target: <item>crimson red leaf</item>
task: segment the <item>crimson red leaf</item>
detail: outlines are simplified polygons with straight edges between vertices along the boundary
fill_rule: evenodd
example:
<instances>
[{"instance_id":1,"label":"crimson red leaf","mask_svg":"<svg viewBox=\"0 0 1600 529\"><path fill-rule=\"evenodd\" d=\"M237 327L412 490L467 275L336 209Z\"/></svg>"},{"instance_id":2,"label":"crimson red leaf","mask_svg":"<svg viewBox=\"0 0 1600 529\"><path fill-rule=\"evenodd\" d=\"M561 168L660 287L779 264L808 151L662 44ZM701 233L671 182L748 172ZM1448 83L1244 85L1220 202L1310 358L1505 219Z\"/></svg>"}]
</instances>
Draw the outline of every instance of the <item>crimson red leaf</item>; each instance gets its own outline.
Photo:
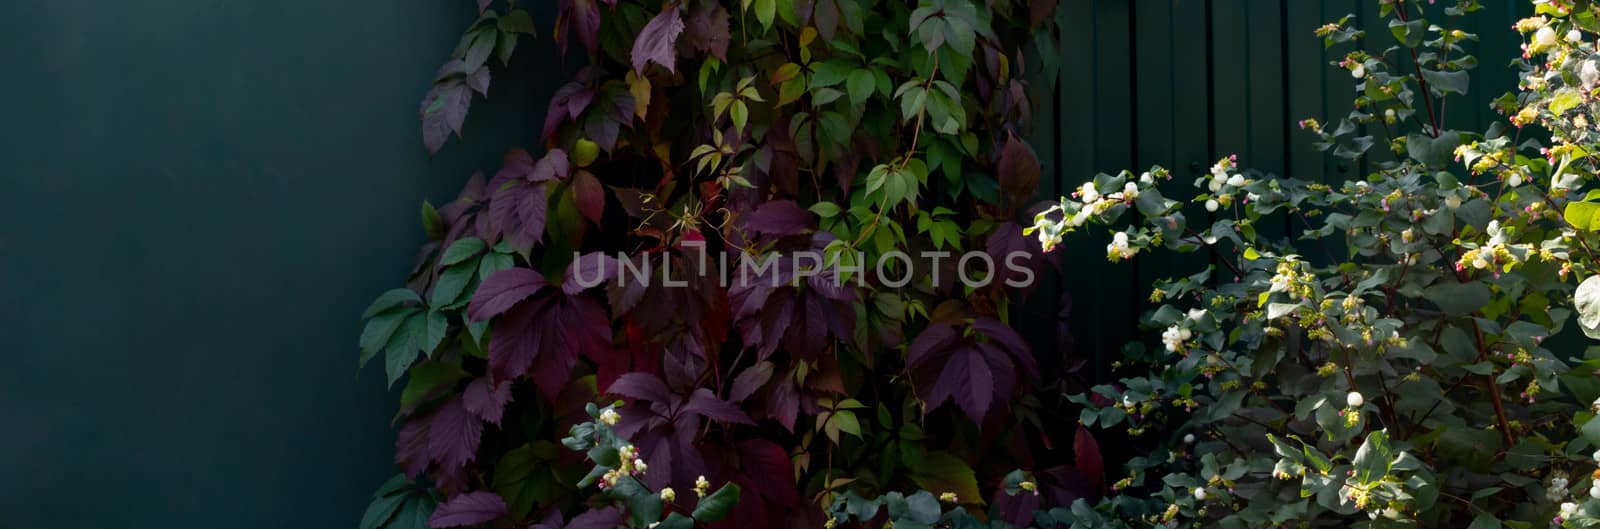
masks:
<instances>
[{"instance_id":1,"label":"crimson red leaf","mask_svg":"<svg viewBox=\"0 0 1600 529\"><path fill-rule=\"evenodd\" d=\"M495 493L486 491L476 491L455 496L437 507L427 522L428 527L438 529L476 525L507 515L508 507L503 499Z\"/></svg>"},{"instance_id":2,"label":"crimson red leaf","mask_svg":"<svg viewBox=\"0 0 1600 529\"><path fill-rule=\"evenodd\" d=\"M486 376L477 378L467 386L462 395L464 405L467 410L483 420L496 425L500 423L504 408L511 398L511 383L502 383L495 387Z\"/></svg>"},{"instance_id":3,"label":"crimson red leaf","mask_svg":"<svg viewBox=\"0 0 1600 529\"><path fill-rule=\"evenodd\" d=\"M793 480L787 478L793 474L788 453L781 445L767 439L752 439L739 443L743 474L752 478L750 482L755 490L770 503L785 507L793 507L798 505L800 499Z\"/></svg>"},{"instance_id":4,"label":"crimson red leaf","mask_svg":"<svg viewBox=\"0 0 1600 529\"><path fill-rule=\"evenodd\" d=\"M482 432L482 421L468 412L460 399L452 399L435 412L429 426L428 449L431 460L439 464L441 468L451 469L462 467L475 458Z\"/></svg>"},{"instance_id":5,"label":"crimson red leaf","mask_svg":"<svg viewBox=\"0 0 1600 529\"><path fill-rule=\"evenodd\" d=\"M640 400L655 402L669 402L673 399L671 391L661 379L651 374L635 372L622 375L611 386L606 389L604 393L628 397Z\"/></svg>"},{"instance_id":6,"label":"crimson red leaf","mask_svg":"<svg viewBox=\"0 0 1600 529\"><path fill-rule=\"evenodd\" d=\"M1014 137L1010 137L1004 147L998 162L997 173L1003 200L1003 207L1009 210L1016 210L1032 199L1038 184L1040 173L1040 166L1036 155L1028 145Z\"/></svg>"},{"instance_id":7,"label":"crimson red leaf","mask_svg":"<svg viewBox=\"0 0 1600 529\"><path fill-rule=\"evenodd\" d=\"M812 228L813 214L800 206L793 200L777 200L762 204L740 218L744 229L772 235L783 236L805 233Z\"/></svg>"},{"instance_id":8,"label":"crimson red leaf","mask_svg":"<svg viewBox=\"0 0 1600 529\"><path fill-rule=\"evenodd\" d=\"M546 284L544 277L536 271L524 268L511 268L497 272L481 283L468 305L468 317L475 321L483 321L500 314L542 289Z\"/></svg>"},{"instance_id":9,"label":"crimson red leaf","mask_svg":"<svg viewBox=\"0 0 1600 529\"><path fill-rule=\"evenodd\" d=\"M689 398L682 411L725 422L748 424L754 423L737 405L717 398L709 389L699 387Z\"/></svg>"},{"instance_id":10,"label":"crimson red leaf","mask_svg":"<svg viewBox=\"0 0 1600 529\"><path fill-rule=\"evenodd\" d=\"M580 169L575 175L573 181L573 188L576 205L585 218L596 224L600 223L604 212L605 198L604 188L594 174Z\"/></svg>"},{"instance_id":11,"label":"crimson red leaf","mask_svg":"<svg viewBox=\"0 0 1600 529\"><path fill-rule=\"evenodd\" d=\"M631 53L633 67L636 73L642 74L646 65L651 61L663 66L672 72L676 72L675 55L677 38L684 29L684 23L675 5L669 5L666 9L656 16L642 29L636 38Z\"/></svg>"},{"instance_id":12,"label":"crimson red leaf","mask_svg":"<svg viewBox=\"0 0 1600 529\"><path fill-rule=\"evenodd\" d=\"M1086 476L1094 485L1096 491L1101 491L1104 483L1104 465L1101 453L1097 442L1086 427L1079 425L1073 444L1075 461L1075 467Z\"/></svg>"}]
</instances>

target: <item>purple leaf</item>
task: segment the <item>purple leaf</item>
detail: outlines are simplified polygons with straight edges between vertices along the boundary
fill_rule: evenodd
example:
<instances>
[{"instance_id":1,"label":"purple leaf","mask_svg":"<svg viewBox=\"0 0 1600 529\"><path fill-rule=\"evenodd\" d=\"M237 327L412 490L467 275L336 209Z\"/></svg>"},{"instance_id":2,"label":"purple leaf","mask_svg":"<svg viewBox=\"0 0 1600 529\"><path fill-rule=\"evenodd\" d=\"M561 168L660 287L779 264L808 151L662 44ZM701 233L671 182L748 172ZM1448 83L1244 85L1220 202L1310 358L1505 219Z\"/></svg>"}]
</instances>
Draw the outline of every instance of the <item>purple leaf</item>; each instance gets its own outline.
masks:
<instances>
[{"instance_id":1,"label":"purple leaf","mask_svg":"<svg viewBox=\"0 0 1600 529\"><path fill-rule=\"evenodd\" d=\"M579 80L567 83L559 88L553 95L546 114L546 118L541 137L546 140L553 138L558 126L562 123L569 120L576 120L590 104L596 94L593 86L583 81L588 70L579 73Z\"/></svg>"},{"instance_id":2,"label":"purple leaf","mask_svg":"<svg viewBox=\"0 0 1600 529\"><path fill-rule=\"evenodd\" d=\"M615 258L600 252L592 252L578 257L570 263L565 273L561 289L569 296L579 294L585 289L595 287L615 278L620 268L619 264Z\"/></svg>"},{"instance_id":3,"label":"purple leaf","mask_svg":"<svg viewBox=\"0 0 1600 529\"><path fill-rule=\"evenodd\" d=\"M513 148L504 156L501 170L496 174L495 179L503 182L508 179L520 179L531 183L564 180L568 177L570 170L570 162L565 152L560 149L551 149L535 162L526 150L519 148Z\"/></svg>"},{"instance_id":4,"label":"purple leaf","mask_svg":"<svg viewBox=\"0 0 1600 529\"><path fill-rule=\"evenodd\" d=\"M614 529L623 524L623 513L616 507L608 507L584 512L575 517L566 525L565 529Z\"/></svg>"},{"instance_id":5,"label":"purple leaf","mask_svg":"<svg viewBox=\"0 0 1600 529\"><path fill-rule=\"evenodd\" d=\"M742 402L752 395L770 380L774 372L774 365L767 361L762 361L743 371L734 378L730 393L730 399L735 402Z\"/></svg>"},{"instance_id":6,"label":"purple leaf","mask_svg":"<svg viewBox=\"0 0 1600 529\"><path fill-rule=\"evenodd\" d=\"M1014 137L1010 137L1003 149L999 159L997 171L1003 206L1008 212L1018 209L1031 200L1037 188L1040 174L1040 165L1034 152L1027 144Z\"/></svg>"},{"instance_id":7,"label":"purple leaf","mask_svg":"<svg viewBox=\"0 0 1600 529\"><path fill-rule=\"evenodd\" d=\"M964 347L955 351L951 356L928 398L929 402L935 404L943 400L942 396L951 396L963 411L976 422L981 423L988 410L994 395L995 382L992 377L991 371L980 350L974 347Z\"/></svg>"},{"instance_id":8,"label":"purple leaf","mask_svg":"<svg viewBox=\"0 0 1600 529\"><path fill-rule=\"evenodd\" d=\"M996 264L997 284L1004 284L1008 282L1017 282L1028 283L1021 289L1025 292L1036 286L1043 273L1046 260L1038 239L1023 235L1023 227L1014 222L1005 222L998 226L987 240L986 250ZM1014 253L1019 255L1015 260L1011 257Z\"/></svg>"},{"instance_id":9,"label":"purple leaf","mask_svg":"<svg viewBox=\"0 0 1600 529\"><path fill-rule=\"evenodd\" d=\"M430 154L437 153L447 141L452 131L459 135L470 105L471 98L470 91L458 78L436 83L423 99L419 112L422 124L424 144Z\"/></svg>"},{"instance_id":10,"label":"purple leaf","mask_svg":"<svg viewBox=\"0 0 1600 529\"><path fill-rule=\"evenodd\" d=\"M792 200L778 200L762 204L740 218L743 229L779 236L788 236L807 232L811 230L814 217L811 212L799 206Z\"/></svg>"},{"instance_id":11,"label":"purple leaf","mask_svg":"<svg viewBox=\"0 0 1600 529\"><path fill-rule=\"evenodd\" d=\"M672 392L661 379L651 374L638 372L624 374L608 387L604 393L628 397L640 400L655 402L669 402L673 400Z\"/></svg>"},{"instance_id":12,"label":"purple leaf","mask_svg":"<svg viewBox=\"0 0 1600 529\"><path fill-rule=\"evenodd\" d=\"M490 69L486 66L481 66L465 79L465 83L473 90L484 96L487 96L491 80Z\"/></svg>"},{"instance_id":13,"label":"purple leaf","mask_svg":"<svg viewBox=\"0 0 1600 529\"><path fill-rule=\"evenodd\" d=\"M437 507L427 522L428 527L438 529L476 525L505 516L508 511L507 505L499 495L486 491L476 491L455 496Z\"/></svg>"},{"instance_id":14,"label":"purple leaf","mask_svg":"<svg viewBox=\"0 0 1600 529\"><path fill-rule=\"evenodd\" d=\"M720 421L744 424L752 424L753 422L737 405L717 398L709 389L699 388L690 396L686 405L682 408L682 412L691 413Z\"/></svg>"},{"instance_id":15,"label":"purple leaf","mask_svg":"<svg viewBox=\"0 0 1600 529\"><path fill-rule=\"evenodd\" d=\"M480 14L484 12L492 2L494 0L477 0L477 3Z\"/></svg>"},{"instance_id":16,"label":"purple leaf","mask_svg":"<svg viewBox=\"0 0 1600 529\"><path fill-rule=\"evenodd\" d=\"M527 253L542 239L547 215L548 201L545 184L530 184L519 182L497 191L490 203L489 214L491 223L511 247L519 252Z\"/></svg>"},{"instance_id":17,"label":"purple leaf","mask_svg":"<svg viewBox=\"0 0 1600 529\"><path fill-rule=\"evenodd\" d=\"M441 468L450 469L463 467L475 458L482 432L483 422L468 412L460 399L452 399L440 408L434 415L429 425L428 448L430 459L439 464Z\"/></svg>"},{"instance_id":18,"label":"purple leaf","mask_svg":"<svg viewBox=\"0 0 1600 529\"><path fill-rule=\"evenodd\" d=\"M511 383L504 383L494 386L487 376L476 379L468 385L462 396L465 409L488 423L499 425L505 406L511 399Z\"/></svg>"},{"instance_id":19,"label":"purple leaf","mask_svg":"<svg viewBox=\"0 0 1600 529\"><path fill-rule=\"evenodd\" d=\"M555 331L541 326L539 319L545 309L551 302L548 297L542 297L534 302L520 305L495 320L491 327L492 331L489 348L489 375L493 384L503 384L527 372L538 354L547 332Z\"/></svg>"},{"instance_id":20,"label":"purple leaf","mask_svg":"<svg viewBox=\"0 0 1600 529\"><path fill-rule=\"evenodd\" d=\"M497 272L480 285L469 302L468 315L473 321L483 321L500 314L542 289L547 284L543 276L536 271L524 268L511 268Z\"/></svg>"},{"instance_id":21,"label":"purple leaf","mask_svg":"<svg viewBox=\"0 0 1600 529\"><path fill-rule=\"evenodd\" d=\"M921 365L934 353L944 349L956 341L958 337L953 326L948 324L935 324L928 327L914 339L908 350L907 363L909 367L916 367Z\"/></svg>"},{"instance_id":22,"label":"purple leaf","mask_svg":"<svg viewBox=\"0 0 1600 529\"><path fill-rule=\"evenodd\" d=\"M718 3L703 3L695 9L686 22L685 37L694 48L702 52L707 52L726 63L726 53L730 39L730 14Z\"/></svg>"},{"instance_id":23,"label":"purple leaf","mask_svg":"<svg viewBox=\"0 0 1600 529\"><path fill-rule=\"evenodd\" d=\"M395 463L400 466L408 478L415 479L426 470L429 462L428 447L430 416L411 417L402 425L397 437L395 445Z\"/></svg>"},{"instance_id":24,"label":"purple leaf","mask_svg":"<svg viewBox=\"0 0 1600 529\"><path fill-rule=\"evenodd\" d=\"M561 0L558 6L558 28L563 30L559 36L560 48L564 55L568 35L574 33L590 53L594 53L597 49L600 18L599 6L595 0Z\"/></svg>"},{"instance_id":25,"label":"purple leaf","mask_svg":"<svg viewBox=\"0 0 1600 529\"><path fill-rule=\"evenodd\" d=\"M654 62L663 66L670 72L676 72L675 55L677 38L684 28L684 23L676 7L670 4L666 9L652 19L640 32L636 38L631 53L633 67L636 73L642 75L648 62Z\"/></svg>"}]
</instances>

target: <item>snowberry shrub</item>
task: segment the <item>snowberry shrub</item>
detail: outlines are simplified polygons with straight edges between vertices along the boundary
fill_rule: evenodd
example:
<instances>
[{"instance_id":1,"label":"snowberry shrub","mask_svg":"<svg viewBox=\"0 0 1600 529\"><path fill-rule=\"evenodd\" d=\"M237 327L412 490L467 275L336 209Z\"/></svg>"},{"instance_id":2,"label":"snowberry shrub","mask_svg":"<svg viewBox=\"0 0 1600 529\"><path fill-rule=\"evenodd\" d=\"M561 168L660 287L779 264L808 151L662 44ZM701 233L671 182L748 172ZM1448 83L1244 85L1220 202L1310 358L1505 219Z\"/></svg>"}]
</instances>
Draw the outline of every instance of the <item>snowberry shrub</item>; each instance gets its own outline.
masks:
<instances>
[{"instance_id":1,"label":"snowberry shrub","mask_svg":"<svg viewBox=\"0 0 1600 529\"><path fill-rule=\"evenodd\" d=\"M1388 28L1397 44L1377 54L1353 50L1333 66L1349 73L1357 91L1352 112L1333 123L1302 122L1324 150L1348 159L1366 157L1374 170L1362 178L1332 186L1240 170L1248 160L1223 159L1194 183L1202 193L1191 208L1161 196L1166 170L1099 176L1044 215L1031 228L1049 248L1071 232L1105 224L1116 229L1106 254L1113 261L1160 251L1215 252L1222 266L1155 283L1150 299L1161 305L1142 319L1162 343L1124 358L1119 381L1071 398L1084 406L1081 423L1137 435L1150 451L1128 462L1111 498L1058 511L1075 526L1244 527L1592 527L1600 524L1599 420L1600 350L1552 346L1573 315L1585 333L1600 338L1599 216L1600 131L1592 121L1600 104L1594 39L1600 16L1590 1L1534 0L1536 15L1513 28L1527 37L1520 87L1494 104L1506 119L1481 133L1443 128L1445 101L1463 93L1475 61L1466 48L1477 36L1456 29L1481 6L1474 0L1433 7L1417 0L1381 0L1382 18L1366 28ZM1330 47L1361 43L1369 37L1345 18L1316 31ZM1255 228L1288 217L1296 228L1293 239L1272 239Z\"/></svg>"}]
</instances>

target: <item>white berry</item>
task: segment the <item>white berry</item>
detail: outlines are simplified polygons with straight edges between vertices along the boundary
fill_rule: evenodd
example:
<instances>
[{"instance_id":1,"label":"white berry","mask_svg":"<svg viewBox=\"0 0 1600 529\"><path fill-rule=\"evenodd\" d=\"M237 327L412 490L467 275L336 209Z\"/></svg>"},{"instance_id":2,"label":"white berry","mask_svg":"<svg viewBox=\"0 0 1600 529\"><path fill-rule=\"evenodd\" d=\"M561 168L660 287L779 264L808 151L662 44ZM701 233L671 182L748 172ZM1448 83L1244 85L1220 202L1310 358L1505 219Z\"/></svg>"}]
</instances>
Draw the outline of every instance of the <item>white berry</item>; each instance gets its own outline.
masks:
<instances>
[{"instance_id":1,"label":"white berry","mask_svg":"<svg viewBox=\"0 0 1600 529\"><path fill-rule=\"evenodd\" d=\"M1347 405L1352 408L1360 408L1364 403L1364 396L1358 392L1352 391L1347 396Z\"/></svg>"}]
</instances>

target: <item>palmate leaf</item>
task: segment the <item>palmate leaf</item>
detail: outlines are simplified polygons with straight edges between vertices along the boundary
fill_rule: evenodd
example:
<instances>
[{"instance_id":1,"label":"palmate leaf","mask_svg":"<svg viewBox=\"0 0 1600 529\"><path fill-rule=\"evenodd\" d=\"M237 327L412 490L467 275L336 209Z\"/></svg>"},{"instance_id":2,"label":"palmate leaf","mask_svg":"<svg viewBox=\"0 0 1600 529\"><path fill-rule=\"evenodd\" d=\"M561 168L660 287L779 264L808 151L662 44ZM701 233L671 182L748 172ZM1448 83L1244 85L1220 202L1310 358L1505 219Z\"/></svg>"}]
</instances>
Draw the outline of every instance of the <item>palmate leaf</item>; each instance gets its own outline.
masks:
<instances>
[{"instance_id":1,"label":"palmate leaf","mask_svg":"<svg viewBox=\"0 0 1600 529\"><path fill-rule=\"evenodd\" d=\"M654 17L639 33L634 42L631 54L634 71L642 75L647 64L653 62L665 67L668 71L676 72L676 43L685 26L676 6L670 5L666 9Z\"/></svg>"},{"instance_id":2,"label":"palmate leaf","mask_svg":"<svg viewBox=\"0 0 1600 529\"><path fill-rule=\"evenodd\" d=\"M1032 199L1037 189L1040 175L1040 163L1030 146L1014 137L1010 137L1003 149L998 164L997 173L1004 207L1008 212L1023 208Z\"/></svg>"},{"instance_id":3,"label":"palmate leaf","mask_svg":"<svg viewBox=\"0 0 1600 529\"><path fill-rule=\"evenodd\" d=\"M697 50L708 53L722 61L726 61L726 53L731 38L730 31L731 16L719 3L703 2L696 6L687 21L683 37Z\"/></svg>"},{"instance_id":4,"label":"palmate leaf","mask_svg":"<svg viewBox=\"0 0 1600 529\"><path fill-rule=\"evenodd\" d=\"M489 349L489 382L496 387L525 374L531 375L540 392L553 401L562 389L580 353L598 362L604 361L611 351L611 331L609 315L599 303L582 295L576 277L607 279L614 275L617 268L612 258L598 254L587 254L576 259L569 268L561 289L547 289L548 284L539 272L521 268L506 269L494 274L480 286L468 306L468 317L475 322L492 319Z\"/></svg>"},{"instance_id":5,"label":"palmate leaf","mask_svg":"<svg viewBox=\"0 0 1600 529\"><path fill-rule=\"evenodd\" d=\"M601 15L598 4L600 0L560 0L558 4L557 38L560 48L564 55L569 36L575 35L590 53L594 53L597 49Z\"/></svg>"},{"instance_id":6,"label":"palmate leaf","mask_svg":"<svg viewBox=\"0 0 1600 529\"><path fill-rule=\"evenodd\" d=\"M912 341L907 358L907 368L914 373L919 396L932 407L950 399L976 422L981 424L994 402L1009 402L1022 377L1037 376L1037 367L1026 345L1016 333L1002 322L989 317L976 317L970 324L970 334L953 322L934 323Z\"/></svg>"},{"instance_id":7,"label":"palmate leaf","mask_svg":"<svg viewBox=\"0 0 1600 529\"><path fill-rule=\"evenodd\" d=\"M476 525L505 516L508 511L505 501L495 493L486 491L476 491L458 495L439 505L428 520L428 528L439 529Z\"/></svg>"}]
</instances>

